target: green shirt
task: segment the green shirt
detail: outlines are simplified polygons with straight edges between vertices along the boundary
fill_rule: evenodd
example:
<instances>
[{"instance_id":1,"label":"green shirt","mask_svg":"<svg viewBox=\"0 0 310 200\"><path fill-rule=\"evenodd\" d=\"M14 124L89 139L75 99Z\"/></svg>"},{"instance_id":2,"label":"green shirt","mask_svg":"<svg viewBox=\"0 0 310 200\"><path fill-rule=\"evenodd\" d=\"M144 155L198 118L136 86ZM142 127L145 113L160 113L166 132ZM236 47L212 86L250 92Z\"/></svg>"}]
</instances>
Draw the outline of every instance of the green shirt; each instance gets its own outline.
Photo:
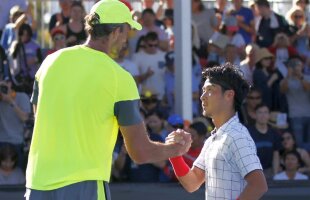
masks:
<instances>
[{"instance_id":1,"label":"green shirt","mask_svg":"<svg viewBox=\"0 0 310 200\"><path fill-rule=\"evenodd\" d=\"M29 156L26 177L26 187L38 190L53 190L67 185L86 180L98 180L109 181L112 161L112 153L116 141L119 125L126 126L142 122L139 111L139 96L135 81L130 74L123 69L106 54L81 45L58 51L48 56L42 64L36 75L36 80L32 100L37 106L33 136Z\"/></svg>"}]
</instances>

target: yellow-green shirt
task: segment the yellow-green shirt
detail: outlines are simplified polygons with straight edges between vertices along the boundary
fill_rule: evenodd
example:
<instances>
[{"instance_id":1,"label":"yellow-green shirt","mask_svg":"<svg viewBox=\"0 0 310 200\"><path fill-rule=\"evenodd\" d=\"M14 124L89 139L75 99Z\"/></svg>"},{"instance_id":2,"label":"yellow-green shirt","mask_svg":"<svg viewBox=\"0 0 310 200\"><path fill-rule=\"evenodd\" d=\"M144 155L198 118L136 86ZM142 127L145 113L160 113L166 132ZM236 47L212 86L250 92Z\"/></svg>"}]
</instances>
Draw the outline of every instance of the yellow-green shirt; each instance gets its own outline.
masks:
<instances>
[{"instance_id":1,"label":"yellow-green shirt","mask_svg":"<svg viewBox=\"0 0 310 200\"><path fill-rule=\"evenodd\" d=\"M52 190L74 183L87 180L98 180L109 181L110 175L113 149L116 141L119 125L125 126L140 123L141 119L139 112L139 96L135 81L131 75L105 54L81 45L58 51L50 55L45 59L37 73L32 102L37 105L34 130L29 156L26 177L26 187L38 190Z\"/></svg>"}]
</instances>

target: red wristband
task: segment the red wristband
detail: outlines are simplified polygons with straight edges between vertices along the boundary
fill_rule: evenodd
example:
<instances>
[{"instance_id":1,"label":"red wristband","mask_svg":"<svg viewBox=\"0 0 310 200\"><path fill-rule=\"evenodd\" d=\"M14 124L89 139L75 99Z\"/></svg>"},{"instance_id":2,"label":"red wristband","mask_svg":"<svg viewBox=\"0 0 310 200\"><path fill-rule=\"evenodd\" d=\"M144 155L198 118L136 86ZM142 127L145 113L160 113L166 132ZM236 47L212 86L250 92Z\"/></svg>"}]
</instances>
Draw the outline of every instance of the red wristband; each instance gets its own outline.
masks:
<instances>
[{"instance_id":1,"label":"red wristband","mask_svg":"<svg viewBox=\"0 0 310 200\"><path fill-rule=\"evenodd\" d=\"M185 162L182 156L178 156L178 157L171 158L169 159L173 167L175 173L177 177L181 177L186 175L190 170L190 169L186 163Z\"/></svg>"}]
</instances>

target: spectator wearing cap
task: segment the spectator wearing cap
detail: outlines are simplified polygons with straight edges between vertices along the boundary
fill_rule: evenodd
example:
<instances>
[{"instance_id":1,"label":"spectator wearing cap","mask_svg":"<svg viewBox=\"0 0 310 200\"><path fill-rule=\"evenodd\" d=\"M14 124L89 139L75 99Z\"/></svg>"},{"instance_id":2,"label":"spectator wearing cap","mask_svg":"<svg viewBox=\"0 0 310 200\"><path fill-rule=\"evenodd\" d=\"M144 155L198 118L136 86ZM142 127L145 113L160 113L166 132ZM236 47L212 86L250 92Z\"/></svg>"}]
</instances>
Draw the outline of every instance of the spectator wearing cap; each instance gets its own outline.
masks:
<instances>
[{"instance_id":1,"label":"spectator wearing cap","mask_svg":"<svg viewBox=\"0 0 310 200\"><path fill-rule=\"evenodd\" d=\"M310 99L310 76L303 74L304 64L300 58L296 57L290 59L287 63L288 73L286 77L281 81L280 85L281 91L286 95L288 103L290 124L291 124L293 132L295 133L297 145L302 146L306 144L310 144L310 103L309 105Z\"/></svg>"},{"instance_id":2,"label":"spectator wearing cap","mask_svg":"<svg viewBox=\"0 0 310 200\"><path fill-rule=\"evenodd\" d=\"M148 8L148 9L143 10L142 15L142 23L143 27L142 30L137 33L137 36L138 38L151 32L155 32L158 36L158 47L163 51L167 51L169 47L168 36L166 32L158 26L156 24L156 16L153 10Z\"/></svg>"},{"instance_id":3,"label":"spectator wearing cap","mask_svg":"<svg viewBox=\"0 0 310 200\"><path fill-rule=\"evenodd\" d=\"M210 39L208 45L208 54L207 61L209 62L213 62L222 63L224 58L223 58L226 46L229 44L229 38L225 35L219 32L215 32Z\"/></svg>"},{"instance_id":4,"label":"spectator wearing cap","mask_svg":"<svg viewBox=\"0 0 310 200\"><path fill-rule=\"evenodd\" d=\"M170 113L174 113L175 97L175 86L174 88L175 82L175 54L173 51L169 52L165 55L166 64L167 68L165 74L165 95L168 105L170 109ZM199 86L201 79L201 68L198 62L197 63L193 57L192 66L192 106L193 116L197 116L200 114L199 111Z\"/></svg>"},{"instance_id":5,"label":"spectator wearing cap","mask_svg":"<svg viewBox=\"0 0 310 200\"><path fill-rule=\"evenodd\" d=\"M207 128L203 122L193 122L189 127L188 132L190 132L192 137L193 143L192 141L191 147L187 153L183 155L184 161L189 165L187 166L192 167L193 163L199 155L201 151L205 141L207 138L206 139L207 132Z\"/></svg>"},{"instance_id":6,"label":"spectator wearing cap","mask_svg":"<svg viewBox=\"0 0 310 200\"><path fill-rule=\"evenodd\" d=\"M166 125L167 132L171 132L176 130L179 129L183 129L184 127L184 120L180 115L176 114L173 114L169 116L167 120L167 127Z\"/></svg>"},{"instance_id":7,"label":"spectator wearing cap","mask_svg":"<svg viewBox=\"0 0 310 200\"><path fill-rule=\"evenodd\" d=\"M262 102L266 104L268 107L272 109L273 105L273 100L274 84L280 79L279 74L277 70L274 70L273 62L272 61L274 57L269 51L269 50L265 48L262 48L257 51L256 58L256 65L255 69L253 73L253 82L254 86L258 88L262 93Z\"/></svg>"},{"instance_id":8,"label":"spectator wearing cap","mask_svg":"<svg viewBox=\"0 0 310 200\"><path fill-rule=\"evenodd\" d=\"M56 28L58 29L53 29L51 33L51 37L52 39L53 45L52 49L48 50L47 55L51 54L57 51L58 50L66 47L66 39L65 34L63 30Z\"/></svg>"},{"instance_id":9,"label":"spectator wearing cap","mask_svg":"<svg viewBox=\"0 0 310 200\"><path fill-rule=\"evenodd\" d=\"M242 5L243 1L244 0L232 0L233 5L233 9L230 13L235 16L236 16L238 24L239 29L238 32L239 33L241 34L246 44L248 44L252 42L252 39L255 34L256 34L255 27L254 17L253 13L251 9L247 8Z\"/></svg>"},{"instance_id":10,"label":"spectator wearing cap","mask_svg":"<svg viewBox=\"0 0 310 200\"><path fill-rule=\"evenodd\" d=\"M69 23L71 10L70 11L73 0L58 0L60 9L61 11L52 15L49 24L49 31L51 32L55 27L63 25Z\"/></svg>"},{"instance_id":11,"label":"spectator wearing cap","mask_svg":"<svg viewBox=\"0 0 310 200\"><path fill-rule=\"evenodd\" d=\"M252 43L253 44L248 44L245 49L245 53L246 55L245 59L241 61L240 65L240 69L243 73L245 78L251 86L252 84L253 86L253 74L255 67L256 56L255 54L259 47L256 44Z\"/></svg>"},{"instance_id":12,"label":"spectator wearing cap","mask_svg":"<svg viewBox=\"0 0 310 200\"><path fill-rule=\"evenodd\" d=\"M144 50L137 53L133 55L133 61L137 64L140 74L148 74L145 79L141 84L142 93L144 91L151 90L155 94L156 94L159 100L163 99L165 87L164 79L165 69L165 53L159 49L159 42L158 35L154 32L149 32L144 39L145 46Z\"/></svg>"},{"instance_id":13,"label":"spectator wearing cap","mask_svg":"<svg viewBox=\"0 0 310 200\"><path fill-rule=\"evenodd\" d=\"M257 32L256 41L257 44L261 47L270 47L273 43L275 37L277 33L281 32L288 33L289 29L288 24L284 17L276 13L270 8L270 3L266 0L255 0L255 5L258 11L259 15L259 16L256 17L255 22L256 20L255 28Z\"/></svg>"}]
</instances>

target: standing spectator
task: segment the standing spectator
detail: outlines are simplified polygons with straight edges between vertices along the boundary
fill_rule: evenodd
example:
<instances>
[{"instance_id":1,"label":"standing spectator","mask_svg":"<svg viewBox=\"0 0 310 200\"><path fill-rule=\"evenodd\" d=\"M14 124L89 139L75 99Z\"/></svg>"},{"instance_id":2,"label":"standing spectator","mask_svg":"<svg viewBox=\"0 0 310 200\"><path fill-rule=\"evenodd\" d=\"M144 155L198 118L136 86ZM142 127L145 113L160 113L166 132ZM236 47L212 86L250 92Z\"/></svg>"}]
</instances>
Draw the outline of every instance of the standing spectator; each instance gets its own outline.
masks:
<instances>
[{"instance_id":1,"label":"standing spectator","mask_svg":"<svg viewBox=\"0 0 310 200\"><path fill-rule=\"evenodd\" d=\"M56 13L52 15L49 24L49 31L51 32L55 27L63 25L69 23L70 17L70 12L71 5L73 0L58 0L59 4L61 10L60 13Z\"/></svg>"},{"instance_id":2,"label":"standing spectator","mask_svg":"<svg viewBox=\"0 0 310 200\"><path fill-rule=\"evenodd\" d=\"M271 46L277 33L282 32L288 33L288 24L283 16L280 15L276 13L270 8L270 3L266 0L255 0L255 5L257 9L259 14L260 15L256 17L256 23L255 25L257 33L256 39L256 43L261 47L267 47L267 48Z\"/></svg>"},{"instance_id":3,"label":"standing spectator","mask_svg":"<svg viewBox=\"0 0 310 200\"><path fill-rule=\"evenodd\" d=\"M19 167L24 168L24 156L23 152L24 134L24 125L26 121L29 117L31 110L29 102L29 97L24 93L16 92L12 87L12 82L8 81L2 81L0 84L1 89L0 96L0 127L0 147L8 143L13 145L18 155L18 159L17 164Z\"/></svg>"},{"instance_id":4,"label":"standing spectator","mask_svg":"<svg viewBox=\"0 0 310 200\"><path fill-rule=\"evenodd\" d=\"M251 9L247 8L242 5L243 1L244 0L234 0L232 1L233 5L233 9L231 12L232 15L236 16L238 23L239 28L238 33L240 33L242 36L246 44L252 43L252 39L255 34L256 34L254 17L253 13Z\"/></svg>"},{"instance_id":5,"label":"standing spectator","mask_svg":"<svg viewBox=\"0 0 310 200\"><path fill-rule=\"evenodd\" d=\"M68 23L61 26L59 28L63 30L66 36L66 43L68 47L76 45L81 44L85 41L87 37L86 32L84 29L84 19L85 11L84 7L81 2L77 1L73 1L71 5L70 12L70 19Z\"/></svg>"},{"instance_id":6,"label":"standing spectator","mask_svg":"<svg viewBox=\"0 0 310 200\"><path fill-rule=\"evenodd\" d=\"M216 0L215 2L215 6L213 10L215 11L217 20L217 28L220 27L220 26L222 22L226 16L226 14L228 14L229 7L227 3L227 0Z\"/></svg>"},{"instance_id":7,"label":"standing spectator","mask_svg":"<svg viewBox=\"0 0 310 200\"><path fill-rule=\"evenodd\" d=\"M29 24L23 24L18 31L18 40L13 43L9 53L9 55L11 58L10 69L12 77L14 84L18 86L20 90L25 91L29 96L32 92L32 87L35 75L39 67L39 65L42 61L41 49L38 43L32 39L33 32Z\"/></svg>"},{"instance_id":8,"label":"standing spectator","mask_svg":"<svg viewBox=\"0 0 310 200\"><path fill-rule=\"evenodd\" d=\"M0 13L0 39L2 34L2 33L6 24L9 23L10 19L10 12L11 8L15 6L19 6L22 10L26 10L27 6L26 0L7 0L5 1L1 1L0 8L1 12Z\"/></svg>"},{"instance_id":9,"label":"standing spectator","mask_svg":"<svg viewBox=\"0 0 310 200\"><path fill-rule=\"evenodd\" d=\"M4 78L8 77L7 59L7 55L6 55L5 51L1 45L0 46L0 81L6 79Z\"/></svg>"},{"instance_id":10,"label":"standing spectator","mask_svg":"<svg viewBox=\"0 0 310 200\"><path fill-rule=\"evenodd\" d=\"M144 40L145 42L145 47L144 51L138 52L133 56L133 60L138 66L140 74L148 74L145 79L142 83L142 92L149 90L151 90L153 94L156 94L159 100L162 100L164 95L165 89L164 77L165 71L165 53L159 49L159 41L158 36L155 32L151 32L146 35ZM149 71L153 71L153 73L146 73Z\"/></svg>"},{"instance_id":11,"label":"standing spectator","mask_svg":"<svg viewBox=\"0 0 310 200\"><path fill-rule=\"evenodd\" d=\"M197 27L199 37L201 41L201 47L202 51L206 51L206 48L210 38L215 30L217 29L218 23L214 10L205 8L202 1L200 0L192 0L192 19L195 23Z\"/></svg>"},{"instance_id":12,"label":"standing spectator","mask_svg":"<svg viewBox=\"0 0 310 200\"><path fill-rule=\"evenodd\" d=\"M309 1L310 0L293 0L293 6L297 6L301 8L304 11L306 18L308 24L310 21L310 13L308 9Z\"/></svg>"},{"instance_id":13,"label":"standing spectator","mask_svg":"<svg viewBox=\"0 0 310 200\"><path fill-rule=\"evenodd\" d=\"M266 48L262 48L257 51L256 58L256 65L255 69L253 73L253 82L254 86L258 88L262 93L263 103L267 104L270 109L273 110L279 110L279 104L284 100L279 98L281 96L279 86L279 82L281 78L281 74L278 70L274 68L273 63L272 61L274 56Z\"/></svg>"},{"instance_id":14,"label":"standing spectator","mask_svg":"<svg viewBox=\"0 0 310 200\"><path fill-rule=\"evenodd\" d=\"M251 135L256 145L257 149L257 154L262 164L263 170L264 168L264 173L267 179L271 178L280 171L280 160L279 151L281 148L281 139L279 135L272 129L268 125L270 114L269 107L265 104L259 104L256 108L256 121L254 126L248 128Z\"/></svg>"},{"instance_id":15,"label":"standing spectator","mask_svg":"<svg viewBox=\"0 0 310 200\"><path fill-rule=\"evenodd\" d=\"M207 59L208 63L211 62L222 63L224 58L225 49L226 47L229 43L229 38L225 35L221 33L217 32L215 32L210 39L208 45L208 55Z\"/></svg>"},{"instance_id":16,"label":"standing spectator","mask_svg":"<svg viewBox=\"0 0 310 200\"><path fill-rule=\"evenodd\" d=\"M291 124L293 131L296 136L297 145L303 146L306 142L310 144L310 103L309 105L310 99L310 77L304 74L303 73L304 64L300 59L296 58L291 58L287 64L288 70L288 75L281 81L280 86L282 92L286 95L288 103L290 124Z\"/></svg>"},{"instance_id":17,"label":"standing spectator","mask_svg":"<svg viewBox=\"0 0 310 200\"><path fill-rule=\"evenodd\" d=\"M240 65L240 69L243 73L245 78L251 86L252 84L253 86L253 75L255 68L256 54L258 50L258 46L256 44L252 43L253 44L248 44L245 49L245 53L246 55L245 59L241 61Z\"/></svg>"},{"instance_id":18,"label":"standing spectator","mask_svg":"<svg viewBox=\"0 0 310 200\"><path fill-rule=\"evenodd\" d=\"M301 148L298 146L297 146L295 134L289 131L285 131L282 135L282 144L283 148L280 152L280 154L282 158L282 164L284 163L283 161L283 157L285 154L286 153L292 151L297 151L300 155L302 163L299 168L298 171L309 175L310 173L310 158L309 154L306 149L302 148Z\"/></svg>"},{"instance_id":19,"label":"standing spectator","mask_svg":"<svg viewBox=\"0 0 310 200\"><path fill-rule=\"evenodd\" d=\"M305 175L299 172L298 171L298 170L301 165L301 158L298 152L296 151L291 151L284 154L284 163L285 169L284 171L277 174L273 177L273 180L308 180L309 178Z\"/></svg>"},{"instance_id":20,"label":"standing spectator","mask_svg":"<svg viewBox=\"0 0 310 200\"><path fill-rule=\"evenodd\" d=\"M7 145L2 145L0 148L0 185L9 185L24 184L25 182L25 176L21 169L17 166L18 159L18 155L13 146L9 144L5 144Z\"/></svg>"},{"instance_id":21,"label":"standing spectator","mask_svg":"<svg viewBox=\"0 0 310 200\"><path fill-rule=\"evenodd\" d=\"M151 9L144 9L142 13L142 22L143 26L142 30L137 33L137 36L138 38L142 36L146 35L151 32L155 32L158 36L159 44L158 42L158 47L163 51L167 51L169 47L168 35L166 34L164 30L159 27L155 24L156 18L156 16L153 10Z\"/></svg>"}]
</instances>

